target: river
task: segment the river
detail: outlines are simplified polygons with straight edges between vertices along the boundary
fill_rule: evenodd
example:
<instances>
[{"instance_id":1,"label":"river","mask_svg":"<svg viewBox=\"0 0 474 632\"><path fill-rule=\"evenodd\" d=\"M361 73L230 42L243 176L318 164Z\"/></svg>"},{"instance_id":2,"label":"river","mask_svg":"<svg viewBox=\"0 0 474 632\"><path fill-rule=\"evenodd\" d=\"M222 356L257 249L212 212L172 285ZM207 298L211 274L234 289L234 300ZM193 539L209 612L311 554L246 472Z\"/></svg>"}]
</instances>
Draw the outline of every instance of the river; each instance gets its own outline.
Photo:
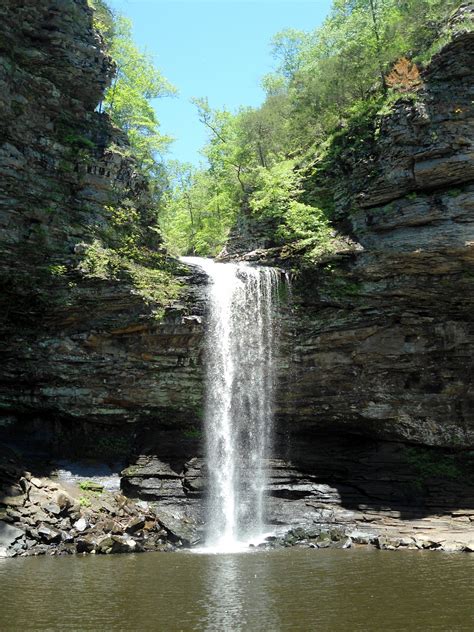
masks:
<instances>
[{"instance_id":1,"label":"river","mask_svg":"<svg viewBox=\"0 0 474 632\"><path fill-rule=\"evenodd\" d=\"M4 632L46 631L51 632L179 631L252 632L308 631L329 632L473 631L474 627L474 602L473 598L474 556L466 554L447 554L431 552L391 552L364 549L350 550L292 550L231 554L162 553L138 555L7 559L0 559L0 582L1 590L0 629Z\"/></svg>"}]
</instances>

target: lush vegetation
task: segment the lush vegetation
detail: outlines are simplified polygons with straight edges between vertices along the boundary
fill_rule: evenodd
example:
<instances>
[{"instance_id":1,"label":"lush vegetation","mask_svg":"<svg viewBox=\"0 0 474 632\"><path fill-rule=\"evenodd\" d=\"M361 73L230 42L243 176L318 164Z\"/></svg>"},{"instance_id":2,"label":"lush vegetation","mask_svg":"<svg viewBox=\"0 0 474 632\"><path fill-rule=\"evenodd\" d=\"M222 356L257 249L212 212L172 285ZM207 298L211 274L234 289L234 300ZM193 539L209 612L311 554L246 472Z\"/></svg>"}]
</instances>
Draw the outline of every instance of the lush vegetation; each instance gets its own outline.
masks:
<instances>
[{"instance_id":1,"label":"lush vegetation","mask_svg":"<svg viewBox=\"0 0 474 632\"><path fill-rule=\"evenodd\" d=\"M421 84L418 68L447 40L446 22L461 0L334 0L331 14L320 28L313 32L286 30L276 35L272 43L276 71L262 79L267 98L260 108L242 108L235 113L212 109L206 99L194 99L199 118L208 129L209 139L203 151L208 167L197 171L188 165L173 165L172 185L168 191L165 209L160 218L160 224L170 251L177 253L217 254L224 244L229 231L236 223L257 222L266 233L268 245L279 245L293 241L309 240L318 246L313 252L324 252L331 247L331 229L332 197L325 192L309 195L305 188L309 173L323 173L337 153L341 137L352 133L354 142L358 141L367 120L384 111L399 97L415 93Z\"/></svg>"},{"instance_id":2,"label":"lush vegetation","mask_svg":"<svg viewBox=\"0 0 474 632\"><path fill-rule=\"evenodd\" d=\"M137 49L132 40L130 22L111 11L103 0L90 0L94 7L96 24L106 40L117 67L117 72L101 106L128 135L138 168L150 181L153 195L154 221L158 220L168 250L173 254L215 255L222 249L232 228L255 226L268 246L307 243L315 258L331 249L334 235L331 223L333 207L332 188L329 175L344 143L364 143L369 123L379 114L388 112L398 97L413 97L422 85L419 69L451 37L447 26L451 13L461 4L461 0L333 0L332 11L322 26L313 32L286 30L276 35L271 43L276 70L262 79L267 98L260 108L241 107L237 112L213 109L206 98L194 98L198 118L208 131L208 141L202 152L206 165L203 169L171 161L164 163L163 156L171 139L161 134L151 99L173 95L176 91L155 67L149 55ZM133 208L112 209L113 220L123 227L122 238L133 223ZM96 247L91 265L103 272L103 253Z\"/></svg>"},{"instance_id":3,"label":"lush vegetation","mask_svg":"<svg viewBox=\"0 0 474 632\"><path fill-rule=\"evenodd\" d=\"M115 72L110 86L105 93L104 99L100 107L110 115L114 123L127 133L139 170L152 177L161 175L163 168L163 155L172 139L160 133L160 125L151 101L154 99L174 95L177 91L155 66L152 57L145 51L140 51L132 40L132 25L130 20L112 11L103 0L89 0L94 9L95 25L104 37L110 55L115 63Z\"/></svg>"},{"instance_id":4,"label":"lush vegetation","mask_svg":"<svg viewBox=\"0 0 474 632\"><path fill-rule=\"evenodd\" d=\"M127 196L121 192L104 207L107 223L98 227L90 242L86 245L76 269L84 276L105 280L126 280L133 286L135 293L151 306L155 315L159 318L163 313L163 307L179 295L179 285L176 280L176 263L169 258L162 248L158 218L164 211L164 197L168 184L164 155L172 139L162 134L152 101L157 98L175 95L176 90L162 75L147 52L139 50L133 41L130 21L110 9L104 0L88 0L94 11L94 25L103 37L108 52L115 64L115 70L111 83L99 105L99 111L108 113L113 123L127 134L129 145L111 146L109 150L133 161L138 180L143 183L143 194L138 196L132 192ZM80 145L85 152L94 151L94 144L88 141L92 147ZM62 271L54 269L50 272L57 275Z\"/></svg>"}]
</instances>

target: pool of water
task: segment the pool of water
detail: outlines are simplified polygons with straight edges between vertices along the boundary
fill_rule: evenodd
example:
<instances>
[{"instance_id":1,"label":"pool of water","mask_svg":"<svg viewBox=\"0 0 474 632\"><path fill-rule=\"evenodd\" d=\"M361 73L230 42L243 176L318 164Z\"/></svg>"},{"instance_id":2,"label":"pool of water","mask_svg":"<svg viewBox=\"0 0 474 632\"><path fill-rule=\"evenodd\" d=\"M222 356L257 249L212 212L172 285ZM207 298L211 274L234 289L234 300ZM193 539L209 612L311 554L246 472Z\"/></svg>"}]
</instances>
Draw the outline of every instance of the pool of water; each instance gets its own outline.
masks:
<instances>
[{"instance_id":1,"label":"pool of water","mask_svg":"<svg viewBox=\"0 0 474 632\"><path fill-rule=\"evenodd\" d=\"M446 554L430 552L390 552L371 550L290 550L233 554L209 554L181 553L53 558L30 558L0 559L0 628L1 632L40 631L128 631L144 631L185 632L197 630L222 632L343 631L472 631L474 627L474 556L467 554Z\"/></svg>"}]
</instances>

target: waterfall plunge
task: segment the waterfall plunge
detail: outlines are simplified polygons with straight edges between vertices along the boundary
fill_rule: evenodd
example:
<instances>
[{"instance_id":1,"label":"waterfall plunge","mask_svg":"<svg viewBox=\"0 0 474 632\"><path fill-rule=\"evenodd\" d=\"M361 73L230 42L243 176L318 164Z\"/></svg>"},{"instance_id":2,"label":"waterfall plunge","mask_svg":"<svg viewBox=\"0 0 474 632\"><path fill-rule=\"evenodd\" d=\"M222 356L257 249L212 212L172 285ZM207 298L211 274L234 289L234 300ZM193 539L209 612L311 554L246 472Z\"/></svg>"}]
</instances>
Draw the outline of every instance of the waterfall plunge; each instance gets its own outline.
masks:
<instances>
[{"instance_id":1,"label":"waterfall plunge","mask_svg":"<svg viewBox=\"0 0 474 632\"><path fill-rule=\"evenodd\" d=\"M187 257L184 261L201 267L210 279L210 298L206 350L206 406L205 410L206 456L209 483L206 546L221 551L236 550L264 533L264 493L266 485L265 459L269 457L273 420L273 402L275 383L274 360L277 328L274 321L275 301L279 280L279 271L266 267L253 267L247 264L219 263L206 259Z\"/></svg>"}]
</instances>

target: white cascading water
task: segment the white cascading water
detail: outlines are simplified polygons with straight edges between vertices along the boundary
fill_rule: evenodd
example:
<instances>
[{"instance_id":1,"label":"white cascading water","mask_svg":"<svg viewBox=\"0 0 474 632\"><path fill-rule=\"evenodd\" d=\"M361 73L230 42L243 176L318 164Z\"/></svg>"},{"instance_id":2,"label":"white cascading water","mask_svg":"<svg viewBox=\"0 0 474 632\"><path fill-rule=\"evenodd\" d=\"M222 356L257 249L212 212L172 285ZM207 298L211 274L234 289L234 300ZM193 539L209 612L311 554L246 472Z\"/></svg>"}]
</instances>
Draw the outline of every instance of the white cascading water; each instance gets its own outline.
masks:
<instances>
[{"instance_id":1,"label":"white cascading water","mask_svg":"<svg viewBox=\"0 0 474 632\"><path fill-rule=\"evenodd\" d=\"M269 456L272 435L275 374L274 358L277 339L277 327L274 321L275 304L280 274L277 270L266 267L256 267L243 263L217 263L209 259L186 257L184 261L202 268L210 279L210 298L206 348L206 397L205 420L209 493L208 494L206 547L221 551L237 550L265 533L264 496L266 485L266 472L265 461Z\"/></svg>"}]
</instances>

